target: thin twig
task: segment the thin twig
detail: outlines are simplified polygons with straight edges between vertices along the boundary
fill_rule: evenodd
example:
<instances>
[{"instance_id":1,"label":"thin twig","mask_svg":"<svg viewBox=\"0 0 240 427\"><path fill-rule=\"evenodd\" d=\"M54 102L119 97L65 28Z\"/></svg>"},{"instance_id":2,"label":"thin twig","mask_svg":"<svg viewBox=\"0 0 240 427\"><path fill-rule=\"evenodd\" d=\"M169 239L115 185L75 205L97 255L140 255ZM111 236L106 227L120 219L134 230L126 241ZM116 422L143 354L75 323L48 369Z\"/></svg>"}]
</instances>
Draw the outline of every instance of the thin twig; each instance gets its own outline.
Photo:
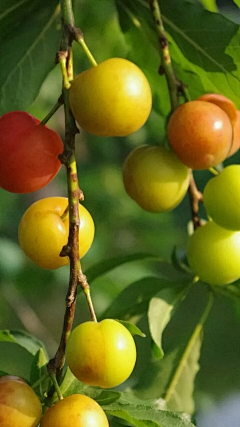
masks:
<instances>
[{"instance_id":1,"label":"thin twig","mask_svg":"<svg viewBox=\"0 0 240 427\"><path fill-rule=\"evenodd\" d=\"M151 10L155 25L158 37L160 50L161 64L159 70L159 74L165 74L167 82L169 93L171 105L172 112L179 107L179 97L183 95L184 91L184 85L181 81L176 78L172 65L168 41L163 22L159 5L158 0L148 0L149 5ZM193 224L195 229L201 225L198 213L199 209L198 207L199 203L202 199L201 193L198 190L193 176L191 172L191 176L188 190L190 198L191 206L192 218Z\"/></svg>"}]
</instances>

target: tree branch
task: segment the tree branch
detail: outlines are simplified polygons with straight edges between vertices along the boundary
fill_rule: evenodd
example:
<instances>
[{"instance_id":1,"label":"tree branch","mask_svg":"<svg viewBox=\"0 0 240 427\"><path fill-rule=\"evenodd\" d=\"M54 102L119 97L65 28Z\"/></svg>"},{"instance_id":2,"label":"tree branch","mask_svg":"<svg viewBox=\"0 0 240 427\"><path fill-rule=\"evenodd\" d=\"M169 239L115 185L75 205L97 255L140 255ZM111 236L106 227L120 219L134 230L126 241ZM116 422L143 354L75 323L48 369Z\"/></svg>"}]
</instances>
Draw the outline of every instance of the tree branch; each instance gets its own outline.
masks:
<instances>
[{"instance_id":1,"label":"tree branch","mask_svg":"<svg viewBox=\"0 0 240 427\"><path fill-rule=\"evenodd\" d=\"M184 84L176 78L172 65L168 42L166 32L164 27L158 0L148 0L149 5L151 10L155 25L158 37L160 50L161 64L159 70L160 74L165 74L167 82L171 105L172 112L179 107L179 96L184 94ZM199 201L202 200L202 194L198 191L192 172L188 191L190 197L192 217L193 224L195 229L201 225L198 213L199 209Z\"/></svg>"}]
</instances>

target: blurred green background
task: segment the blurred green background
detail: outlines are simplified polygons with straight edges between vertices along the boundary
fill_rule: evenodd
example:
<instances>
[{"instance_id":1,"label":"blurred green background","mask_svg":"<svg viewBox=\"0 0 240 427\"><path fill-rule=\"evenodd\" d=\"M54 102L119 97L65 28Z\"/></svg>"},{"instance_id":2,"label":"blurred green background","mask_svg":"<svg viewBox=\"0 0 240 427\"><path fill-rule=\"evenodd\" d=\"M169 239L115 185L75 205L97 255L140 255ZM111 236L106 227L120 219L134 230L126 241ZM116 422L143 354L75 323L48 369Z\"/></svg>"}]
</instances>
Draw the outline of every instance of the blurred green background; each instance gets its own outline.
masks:
<instances>
[{"instance_id":1,"label":"blurred green background","mask_svg":"<svg viewBox=\"0 0 240 427\"><path fill-rule=\"evenodd\" d=\"M85 199L84 204L94 218L96 229L95 239L91 249L82 261L83 271L97 263L116 256L141 252L155 254L164 259L170 260L174 245L184 249L187 239L187 226L191 218L188 194L181 204L171 213L153 214L145 212L132 201L125 192L122 180L122 165L130 150L142 144L162 145L165 140L165 120L153 110L146 125L136 133L126 138L103 138L90 135L83 131L77 136L76 147L80 188L84 191ZM53 271L42 270L30 262L24 255L19 247L17 237L18 225L22 215L30 204L43 197L67 195L65 170L63 166L58 175L51 183L41 190L28 195L10 194L0 188L0 329L24 329L35 335L45 343L50 355L54 353L61 333L69 271L68 267ZM198 408L206 408L223 396L238 389L240 380L239 309L230 301L218 297L207 323L200 362L201 368L197 376L195 394ZM89 8L89 1L75 1L76 24L83 30L87 44L98 62L110 57L124 57L128 55L129 48L120 29L114 3L109 0L93 1ZM92 295L97 314L100 316L122 289L135 280L154 274L155 268L150 262L136 262L119 268L92 282ZM37 100L27 111L42 120L54 105L61 92L61 74L60 69L57 65L44 82ZM80 47L74 46L74 64L76 74L87 68L89 64ZM63 111L61 107L47 125L64 137L64 118ZM76 316L76 323L89 319L88 309L83 296L79 294ZM198 186L201 191L211 175L208 171L195 173ZM195 312L198 302L193 296L187 308L190 314ZM227 162L239 163L240 155L237 154ZM4 345L0 357L0 370L4 352ZM201 208L201 216L205 219L205 211ZM156 71L159 65L156 61Z\"/></svg>"}]
</instances>

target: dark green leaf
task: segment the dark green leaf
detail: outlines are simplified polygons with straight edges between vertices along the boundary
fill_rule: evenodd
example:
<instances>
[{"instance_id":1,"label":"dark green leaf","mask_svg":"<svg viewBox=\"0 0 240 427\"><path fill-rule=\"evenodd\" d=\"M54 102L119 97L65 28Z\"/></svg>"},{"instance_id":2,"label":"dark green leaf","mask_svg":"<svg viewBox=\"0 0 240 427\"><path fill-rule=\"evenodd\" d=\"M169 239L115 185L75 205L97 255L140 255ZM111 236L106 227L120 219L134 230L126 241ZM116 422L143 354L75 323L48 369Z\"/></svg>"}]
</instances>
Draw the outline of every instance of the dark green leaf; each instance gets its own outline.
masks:
<instances>
[{"instance_id":1,"label":"dark green leaf","mask_svg":"<svg viewBox=\"0 0 240 427\"><path fill-rule=\"evenodd\" d=\"M47 366L46 366L48 361L47 357L43 349L41 348L40 348L34 357L32 362L30 376L30 381L31 385L32 385L39 380L44 376L47 374ZM40 397L43 397L45 392L49 390L49 389L52 384L50 377L46 377L34 390Z\"/></svg>"},{"instance_id":2,"label":"dark green leaf","mask_svg":"<svg viewBox=\"0 0 240 427\"><path fill-rule=\"evenodd\" d=\"M61 385L61 391L64 397L74 394L83 394L88 396L92 398L97 401L101 405L108 405L114 402L120 398L121 394L120 392L109 390L104 390L98 387L94 387L84 384L75 378L68 367L67 369L63 381ZM58 399L56 392L53 397L52 403L56 402Z\"/></svg>"},{"instance_id":3,"label":"dark green leaf","mask_svg":"<svg viewBox=\"0 0 240 427\"><path fill-rule=\"evenodd\" d=\"M174 0L169 0L166 2L161 2L161 8L164 24L167 31L173 65L178 78L188 85L188 89L192 99L196 98L204 92L219 92L232 99L238 108L240 108L240 103L238 95L240 91L240 64L238 60L238 51L236 48L240 42L240 31L239 26L217 13L213 13L206 10L197 2L193 2L190 0L183 0L179 3ZM144 32L144 35L155 48L157 52L159 48L157 36L156 32L147 2L143 0L117 0L118 9L122 8L122 14L125 13L125 22L128 18L128 24L123 25L120 15L120 21L123 31L131 33L133 25L137 29L140 38ZM204 31L201 30L204 21ZM161 111L163 111L161 104L160 105ZM132 45L134 48L134 39ZM154 85L154 94L156 89Z\"/></svg>"},{"instance_id":4,"label":"dark green leaf","mask_svg":"<svg viewBox=\"0 0 240 427\"><path fill-rule=\"evenodd\" d=\"M157 256L150 254L140 253L142 254L133 254L119 257L110 259L106 261L104 261L89 268L85 273L90 283L92 282L99 277L118 267L123 265L129 262L140 261L140 260L149 259L157 260Z\"/></svg>"},{"instance_id":5,"label":"dark green leaf","mask_svg":"<svg viewBox=\"0 0 240 427\"><path fill-rule=\"evenodd\" d=\"M146 337L146 335L135 325L134 324L129 322L116 319L114 320L116 320L128 329L129 331L133 336L136 335L143 337Z\"/></svg>"},{"instance_id":6,"label":"dark green leaf","mask_svg":"<svg viewBox=\"0 0 240 427\"><path fill-rule=\"evenodd\" d=\"M0 342L9 342L17 344L22 347L26 349L27 351L33 355L35 355L39 349L40 347L44 348L44 347L43 343L34 337L30 334L24 331L16 330L3 330L1 331L0 332Z\"/></svg>"},{"instance_id":7,"label":"dark green leaf","mask_svg":"<svg viewBox=\"0 0 240 427\"><path fill-rule=\"evenodd\" d=\"M198 361L200 356L200 351L202 339L202 331L203 325L201 320L208 303L206 305L206 288L201 285L194 285L189 295L181 304L175 313L167 327L164 334L164 344L165 354L163 359L159 360L147 360L146 367L140 376L140 380L136 387L136 396L143 399L155 399L162 398L166 401L168 410L179 412L193 413L194 409L193 393L195 376L199 369ZM194 305L194 311L191 310Z\"/></svg>"},{"instance_id":8,"label":"dark green leaf","mask_svg":"<svg viewBox=\"0 0 240 427\"><path fill-rule=\"evenodd\" d=\"M123 290L113 302L111 305L101 317L102 318L113 318L128 319L136 315L141 315L147 311L149 302L152 297L161 289L170 285L170 281L166 279L157 278L151 277L147 277L132 284Z\"/></svg>"},{"instance_id":9,"label":"dark green leaf","mask_svg":"<svg viewBox=\"0 0 240 427\"><path fill-rule=\"evenodd\" d=\"M150 406L140 405L118 404L114 404L109 407L102 407L108 414L126 420L131 425L137 427L195 427L191 422L185 420L178 415L171 412L159 410Z\"/></svg>"},{"instance_id":10,"label":"dark green leaf","mask_svg":"<svg viewBox=\"0 0 240 427\"><path fill-rule=\"evenodd\" d=\"M54 66L55 55L59 48L60 39L59 12L58 0L53 0L50 2L47 0L14 0L8 1L4 0L1 4L0 19L0 39L1 45L0 68L0 114L15 110L24 110L33 102L38 94L39 89L42 83L49 72Z\"/></svg>"},{"instance_id":11,"label":"dark green leaf","mask_svg":"<svg viewBox=\"0 0 240 427\"><path fill-rule=\"evenodd\" d=\"M15 344L11 342L0 342L0 371L6 372L10 375L15 375L20 377L29 382L30 376L30 369L33 359L33 355L24 348L19 345Z\"/></svg>"}]
</instances>

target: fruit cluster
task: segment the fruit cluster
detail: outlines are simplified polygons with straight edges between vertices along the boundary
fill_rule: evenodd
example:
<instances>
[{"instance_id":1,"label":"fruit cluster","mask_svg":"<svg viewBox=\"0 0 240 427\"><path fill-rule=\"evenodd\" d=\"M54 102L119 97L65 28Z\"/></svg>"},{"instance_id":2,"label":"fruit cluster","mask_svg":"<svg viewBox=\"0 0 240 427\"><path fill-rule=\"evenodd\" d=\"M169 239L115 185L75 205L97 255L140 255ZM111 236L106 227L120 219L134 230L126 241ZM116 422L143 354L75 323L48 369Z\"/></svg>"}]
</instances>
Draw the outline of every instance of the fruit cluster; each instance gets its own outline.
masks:
<instances>
[{"instance_id":1,"label":"fruit cluster","mask_svg":"<svg viewBox=\"0 0 240 427\"><path fill-rule=\"evenodd\" d=\"M180 106L172 115L168 124L168 138L172 150L158 146L141 146L132 151L123 165L123 181L127 193L140 207L151 212L166 212L175 208L185 196L190 183L190 169L203 169L212 168L237 151L240 146L240 115L231 101L221 95L209 94ZM71 85L69 92L70 105L75 118L82 128L98 136L126 136L138 130L146 121L150 113L152 104L151 90L146 77L136 65L124 59L112 58L78 75ZM234 165L226 168L216 177L209 181L204 191L204 201L210 220L205 226L199 228L189 239L187 254L190 266L201 279L211 284L228 284L240 277L240 209L238 205L240 194L240 166ZM59 157L64 147L59 136L26 112L17 111L6 114L0 118L0 186L7 191L18 193L27 193L38 190L49 183L59 171L61 165ZM106 319L100 322L91 321L80 324L71 333L66 346L66 357L68 365L74 376L85 384L107 388L117 387L132 374L136 360L136 350L135 343L128 329L116 320ZM69 414L71 410L71 425L108 427L108 421L105 414L98 404L87 396L77 395L68 396L48 409L43 416L40 401L28 384L18 377L6 376L0 378L0 426L5 427L35 427L40 423L41 427L69 427ZM69 224L68 199L61 197L50 197L38 201L31 205L24 214L19 224L19 243L25 253L36 265L48 269L56 269L68 263L68 256L63 256L62 249L68 244ZM80 228L79 233L79 254L81 259L90 248L94 237L94 222L89 212L80 204L79 209Z\"/></svg>"},{"instance_id":2,"label":"fruit cluster","mask_svg":"<svg viewBox=\"0 0 240 427\"><path fill-rule=\"evenodd\" d=\"M101 322L85 322L74 329L68 341L66 355L69 366L74 375L85 384L97 385L106 388L114 387L120 384L128 378L134 367L136 359L136 348L131 333L120 323L110 319L106 319ZM69 427L69 417L71 413L71 426L89 427L93 426L105 427L109 426L107 418L101 407L92 398L79 394L71 395L59 401L45 412L43 416L41 402L33 390L25 381L18 377L8 375L0 377L0 427L37 427L40 421L40 427Z\"/></svg>"},{"instance_id":3,"label":"fruit cluster","mask_svg":"<svg viewBox=\"0 0 240 427\"><path fill-rule=\"evenodd\" d=\"M81 73L72 83L69 93L71 108L76 119L82 128L97 135L119 136L128 135L140 128L146 121L150 113L152 102L151 91L146 77L136 65L124 59L114 58L106 61L94 68ZM4 115L0 119L0 186L7 191L18 193L28 193L38 190L48 184L58 172L61 165L59 156L63 151L63 144L57 133L51 130L37 119L22 111L16 111ZM108 388L115 387L126 381L133 371L136 360L136 347L133 337L126 327L116 320L106 319L101 322L93 321L82 323L73 330L67 342L66 355L68 366L76 378L86 384ZM41 427L68 427L71 412L71 425L87 427L93 426L108 427L108 420L103 410L93 399L79 394L66 397L50 408L42 415L41 403L36 394L26 382L20 378L6 375L0 378L0 427L36 427L40 423ZM69 226L69 214L68 199L63 197L49 197L33 203L22 216L19 226L19 243L24 252L36 265L46 269L56 269L66 264L70 261L61 251L68 244ZM80 203L79 208L79 253L80 259L87 253L93 241L94 235L94 222L89 212Z\"/></svg>"},{"instance_id":4,"label":"fruit cluster","mask_svg":"<svg viewBox=\"0 0 240 427\"><path fill-rule=\"evenodd\" d=\"M189 168L200 170L211 168L217 165L236 152L240 147L240 115L232 101L222 95L214 94L206 94L194 101L187 102L179 107L170 117L167 130L171 151L163 147L155 146L141 146L132 151L125 161L123 169L123 181L127 193L140 207L151 212L166 212L171 210L179 204L187 192L190 177ZM240 278L240 210L239 206L240 194L240 165L233 165L225 168L219 175L208 182L203 194L204 203L210 220L205 226L201 227L190 237L187 250L188 261L193 271L203 280L212 285L228 284Z\"/></svg>"}]
</instances>

